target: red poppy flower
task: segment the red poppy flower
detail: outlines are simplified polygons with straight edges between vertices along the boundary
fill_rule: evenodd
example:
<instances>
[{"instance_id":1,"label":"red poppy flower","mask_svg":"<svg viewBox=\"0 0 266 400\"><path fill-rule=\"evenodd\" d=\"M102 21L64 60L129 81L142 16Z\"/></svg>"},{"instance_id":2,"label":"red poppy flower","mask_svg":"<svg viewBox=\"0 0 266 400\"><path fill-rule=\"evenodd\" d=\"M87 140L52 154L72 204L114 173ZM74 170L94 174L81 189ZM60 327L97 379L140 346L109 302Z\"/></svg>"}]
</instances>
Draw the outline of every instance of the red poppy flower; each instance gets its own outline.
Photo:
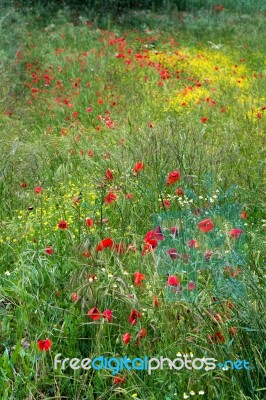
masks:
<instances>
[{"instance_id":1,"label":"red poppy flower","mask_svg":"<svg viewBox=\"0 0 266 400\"><path fill-rule=\"evenodd\" d=\"M45 250L46 254L51 255L53 254L53 250L51 246L47 246Z\"/></svg>"},{"instance_id":2,"label":"red poppy flower","mask_svg":"<svg viewBox=\"0 0 266 400\"><path fill-rule=\"evenodd\" d=\"M178 236L179 231L178 227L171 227L170 232L171 230L171 235L175 238L177 236Z\"/></svg>"},{"instance_id":3,"label":"red poppy flower","mask_svg":"<svg viewBox=\"0 0 266 400\"><path fill-rule=\"evenodd\" d=\"M176 249L174 248L172 248L168 250L167 253L170 257L172 260L173 258L173 260L178 258L178 253Z\"/></svg>"},{"instance_id":4,"label":"red poppy flower","mask_svg":"<svg viewBox=\"0 0 266 400\"><path fill-rule=\"evenodd\" d=\"M150 239L154 239L155 237L155 232L152 230L151 230L147 232L144 238L144 242L145 240L146 242L150 240Z\"/></svg>"},{"instance_id":5,"label":"red poppy flower","mask_svg":"<svg viewBox=\"0 0 266 400\"><path fill-rule=\"evenodd\" d=\"M179 286L180 284L180 282L177 276L171 275L169 275L167 281L167 285L170 286Z\"/></svg>"},{"instance_id":6,"label":"red poppy flower","mask_svg":"<svg viewBox=\"0 0 266 400\"><path fill-rule=\"evenodd\" d=\"M93 320L97 320L101 318L101 314L97 307L94 307L88 311L87 315Z\"/></svg>"},{"instance_id":7,"label":"red poppy flower","mask_svg":"<svg viewBox=\"0 0 266 400\"><path fill-rule=\"evenodd\" d=\"M201 121L202 123L206 123L208 120L208 118L206 117L202 117Z\"/></svg>"},{"instance_id":8,"label":"red poppy flower","mask_svg":"<svg viewBox=\"0 0 266 400\"><path fill-rule=\"evenodd\" d=\"M130 341L131 337L130 333L126 333L122 335L122 340L125 345L127 345Z\"/></svg>"},{"instance_id":9,"label":"red poppy flower","mask_svg":"<svg viewBox=\"0 0 266 400\"><path fill-rule=\"evenodd\" d=\"M40 194L42 192L43 188L40 186L38 186L34 189L36 194Z\"/></svg>"},{"instance_id":10,"label":"red poppy flower","mask_svg":"<svg viewBox=\"0 0 266 400\"><path fill-rule=\"evenodd\" d=\"M212 229L213 231L214 226L213 222L209 219L205 219L198 223L198 227L201 231L206 233L211 231Z\"/></svg>"},{"instance_id":11,"label":"red poppy flower","mask_svg":"<svg viewBox=\"0 0 266 400\"><path fill-rule=\"evenodd\" d=\"M88 112L92 112L92 108L91 107L87 107L89 108L86 108L87 113Z\"/></svg>"},{"instance_id":12,"label":"red poppy flower","mask_svg":"<svg viewBox=\"0 0 266 400\"><path fill-rule=\"evenodd\" d=\"M194 248L198 248L199 246L198 241L194 239L190 239L192 240L189 240L187 244L189 246L187 247Z\"/></svg>"},{"instance_id":13,"label":"red poppy flower","mask_svg":"<svg viewBox=\"0 0 266 400\"><path fill-rule=\"evenodd\" d=\"M168 174L166 185L171 185L178 181L180 178L180 172L177 170L173 171Z\"/></svg>"},{"instance_id":14,"label":"red poppy flower","mask_svg":"<svg viewBox=\"0 0 266 400\"><path fill-rule=\"evenodd\" d=\"M144 255L148 252L152 251L153 250L157 247L158 243L157 240L153 239L149 239L151 240L146 241L144 245L144 248L142 252L142 255Z\"/></svg>"},{"instance_id":15,"label":"red poppy flower","mask_svg":"<svg viewBox=\"0 0 266 400\"><path fill-rule=\"evenodd\" d=\"M152 250L152 248L150 244L146 242L144 245L144 247L141 253L143 255L144 255Z\"/></svg>"},{"instance_id":16,"label":"red poppy flower","mask_svg":"<svg viewBox=\"0 0 266 400\"><path fill-rule=\"evenodd\" d=\"M77 302L79 298L79 295L76 293L72 293L71 298L72 301Z\"/></svg>"},{"instance_id":17,"label":"red poppy flower","mask_svg":"<svg viewBox=\"0 0 266 400\"><path fill-rule=\"evenodd\" d=\"M235 335L236 335L238 330L237 327L231 327L229 330L230 334Z\"/></svg>"},{"instance_id":18,"label":"red poppy flower","mask_svg":"<svg viewBox=\"0 0 266 400\"><path fill-rule=\"evenodd\" d=\"M105 204L109 204L117 200L117 197L115 193L111 192L109 192L105 197L105 201L104 199Z\"/></svg>"},{"instance_id":19,"label":"red poppy flower","mask_svg":"<svg viewBox=\"0 0 266 400\"><path fill-rule=\"evenodd\" d=\"M10 111L6 111L5 110L4 115L10 116L14 114Z\"/></svg>"},{"instance_id":20,"label":"red poppy flower","mask_svg":"<svg viewBox=\"0 0 266 400\"><path fill-rule=\"evenodd\" d=\"M59 221L58 225L57 225L59 229L63 230L68 229L68 225L66 221L64 220L60 220L62 221Z\"/></svg>"},{"instance_id":21,"label":"red poppy flower","mask_svg":"<svg viewBox=\"0 0 266 400\"><path fill-rule=\"evenodd\" d=\"M238 276L241 272L241 269L239 267L235 268L235 269L231 274L232 277L234 278Z\"/></svg>"},{"instance_id":22,"label":"red poppy flower","mask_svg":"<svg viewBox=\"0 0 266 400\"><path fill-rule=\"evenodd\" d=\"M23 188L26 188L27 186L26 182L22 182L20 186Z\"/></svg>"},{"instance_id":23,"label":"red poppy flower","mask_svg":"<svg viewBox=\"0 0 266 400\"><path fill-rule=\"evenodd\" d=\"M242 211L240 216L242 219L246 219L247 217L247 213L244 211Z\"/></svg>"},{"instance_id":24,"label":"red poppy flower","mask_svg":"<svg viewBox=\"0 0 266 400\"><path fill-rule=\"evenodd\" d=\"M94 224L94 223L93 219L89 218L86 218L86 224L88 227L92 227Z\"/></svg>"},{"instance_id":25,"label":"red poppy flower","mask_svg":"<svg viewBox=\"0 0 266 400\"><path fill-rule=\"evenodd\" d=\"M224 10L224 6L222 5L214 5L213 7L213 11L214 11L218 13Z\"/></svg>"},{"instance_id":26,"label":"red poppy flower","mask_svg":"<svg viewBox=\"0 0 266 400\"><path fill-rule=\"evenodd\" d=\"M140 171L144 170L144 164L142 162L138 162L134 165L133 170L134 175L138 175Z\"/></svg>"},{"instance_id":27,"label":"red poppy flower","mask_svg":"<svg viewBox=\"0 0 266 400\"><path fill-rule=\"evenodd\" d=\"M134 195L130 193L128 193L125 195L126 199L131 200L133 199Z\"/></svg>"},{"instance_id":28,"label":"red poppy flower","mask_svg":"<svg viewBox=\"0 0 266 400\"><path fill-rule=\"evenodd\" d=\"M216 333L209 335L210 343L214 344L218 344L219 342L224 343L225 339L222 333L220 332L216 332Z\"/></svg>"},{"instance_id":29,"label":"red poppy flower","mask_svg":"<svg viewBox=\"0 0 266 400\"><path fill-rule=\"evenodd\" d=\"M230 274L232 270L232 268L228 266L227 265L224 269L224 271L226 274Z\"/></svg>"},{"instance_id":30,"label":"red poppy flower","mask_svg":"<svg viewBox=\"0 0 266 400\"><path fill-rule=\"evenodd\" d=\"M184 192L182 188L180 186L178 189L177 188L175 192L177 196L183 196L184 194Z\"/></svg>"},{"instance_id":31,"label":"red poppy flower","mask_svg":"<svg viewBox=\"0 0 266 400\"><path fill-rule=\"evenodd\" d=\"M93 157L94 153L93 150L88 150L88 152L87 153L89 157Z\"/></svg>"},{"instance_id":32,"label":"red poppy flower","mask_svg":"<svg viewBox=\"0 0 266 400\"><path fill-rule=\"evenodd\" d=\"M117 376L113 378L113 384L120 385L118 384L122 384L126 382L126 378L124 377Z\"/></svg>"},{"instance_id":33,"label":"red poppy flower","mask_svg":"<svg viewBox=\"0 0 266 400\"><path fill-rule=\"evenodd\" d=\"M99 242L97 246L96 251L101 251L106 248L111 248L113 245L113 240L111 238L108 238L104 239L100 242Z\"/></svg>"},{"instance_id":34,"label":"red poppy flower","mask_svg":"<svg viewBox=\"0 0 266 400\"><path fill-rule=\"evenodd\" d=\"M243 232L243 230L239 228L235 228L231 230L230 233L231 237L235 239L237 239Z\"/></svg>"},{"instance_id":35,"label":"red poppy flower","mask_svg":"<svg viewBox=\"0 0 266 400\"><path fill-rule=\"evenodd\" d=\"M145 338L147 335L147 330L145 328L141 328L140 332L138 334L138 338Z\"/></svg>"},{"instance_id":36,"label":"red poppy flower","mask_svg":"<svg viewBox=\"0 0 266 400\"><path fill-rule=\"evenodd\" d=\"M154 307L159 307L159 300L157 296L155 295L154 294L152 301Z\"/></svg>"},{"instance_id":37,"label":"red poppy flower","mask_svg":"<svg viewBox=\"0 0 266 400\"><path fill-rule=\"evenodd\" d=\"M223 321L221 315L219 313L215 313L217 314L213 314L215 315L213 316L215 320L219 323L223 323Z\"/></svg>"},{"instance_id":38,"label":"red poppy flower","mask_svg":"<svg viewBox=\"0 0 266 400\"><path fill-rule=\"evenodd\" d=\"M157 240L155 238L156 235L154 231L148 231L145 236L144 239L145 243L144 248L142 252L142 254L146 254L145 253L150 251L156 248L158 244Z\"/></svg>"},{"instance_id":39,"label":"red poppy flower","mask_svg":"<svg viewBox=\"0 0 266 400\"><path fill-rule=\"evenodd\" d=\"M190 291L195 289L196 288L196 284L193 282L191 280L188 284L188 290Z\"/></svg>"},{"instance_id":40,"label":"red poppy flower","mask_svg":"<svg viewBox=\"0 0 266 400\"><path fill-rule=\"evenodd\" d=\"M91 253L88 249L86 250L82 253L83 257L89 258L90 256L91 258Z\"/></svg>"},{"instance_id":41,"label":"red poppy flower","mask_svg":"<svg viewBox=\"0 0 266 400\"><path fill-rule=\"evenodd\" d=\"M161 226L157 226L154 230L154 238L158 241L160 241L164 239L164 236L162 231L160 227Z\"/></svg>"},{"instance_id":42,"label":"red poppy flower","mask_svg":"<svg viewBox=\"0 0 266 400\"><path fill-rule=\"evenodd\" d=\"M134 283L136 286L140 286L141 282L145 279L145 275L139 272L134 272Z\"/></svg>"},{"instance_id":43,"label":"red poppy flower","mask_svg":"<svg viewBox=\"0 0 266 400\"><path fill-rule=\"evenodd\" d=\"M163 204L160 206L166 208L170 208L171 207L171 203L170 200L166 199L167 200L163 200Z\"/></svg>"},{"instance_id":44,"label":"red poppy flower","mask_svg":"<svg viewBox=\"0 0 266 400\"><path fill-rule=\"evenodd\" d=\"M114 177L114 175L111 169L109 168L108 168L105 173L105 179L110 180L112 180Z\"/></svg>"},{"instance_id":45,"label":"red poppy flower","mask_svg":"<svg viewBox=\"0 0 266 400\"><path fill-rule=\"evenodd\" d=\"M135 309L134 308L131 312L131 313L129 317L129 323L133 324L131 325L136 325L138 321L138 317L139 318L141 317L141 313L139 312Z\"/></svg>"},{"instance_id":46,"label":"red poppy flower","mask_svg":"<svg viewBox=\"0 0 266 400\"><path fill-rule=\"evenodd\" d=\"M37 345L39 349L39 350L44 351L49 351L52 346L52 341L49 339L44 339L46 340L41 340L37 341Z\"/></svg>"},{"instance_id":47,"label":"red poppy flower","mask_svg":"<svg viewBox=\"0 0 266 400\"><path fill-rule=\"evenodd\" d=\"M74 205L75 204L79 204L81 197L79 196L77 196L73 198Z\"/></svg>"},{"instance_id":48,"label":"red poppy flower","mask_svg":"<svg viewBox=\"0 0 266 400\"><path fill-rule=\"evenodd\" d=\"M211 259L212 255L212 251L208 250L207 250L204 255L205 259L205 261L209 261Z\"/></svg>"},{"instance_id":49,"label":"red poppy flower","mask_svg":"<svg viewBox=\"0 0 266 400\"><path fill-rule=\"evenodd\" d=\"M209 337L209 339L210 343L214 343L215 341L215 335L214 334L210 334Z\"/></svg>"},{"instance_id":50,"label":"red poppy flower","mask_svg":"<svg viewBox=\"0 0 266 400\"><path fill-rule=\"evenodd\" d=\"M102 314L104 318L105 317L109 323L110 322L112 321L113 314L111 310L110 309L106 309Z\"/></svg>"}]
</instances>

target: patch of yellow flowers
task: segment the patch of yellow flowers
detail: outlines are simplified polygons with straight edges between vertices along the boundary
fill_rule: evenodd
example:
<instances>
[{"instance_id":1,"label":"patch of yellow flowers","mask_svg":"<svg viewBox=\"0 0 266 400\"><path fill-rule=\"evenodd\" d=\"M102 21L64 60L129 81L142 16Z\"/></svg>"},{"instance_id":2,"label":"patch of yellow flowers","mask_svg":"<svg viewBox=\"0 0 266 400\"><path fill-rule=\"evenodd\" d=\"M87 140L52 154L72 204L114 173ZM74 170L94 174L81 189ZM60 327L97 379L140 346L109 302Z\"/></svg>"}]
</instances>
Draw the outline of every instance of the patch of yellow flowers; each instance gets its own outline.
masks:
<instances>
[{"instance_id":1,"label":"patch of yellow flowers","mask_svg":"<svg viewBox=\"0 0 266 400\"><path fill-rule=\"evenodd\" d=\"M238 104L238 98L250 99L252 90L252 72L246 65L244 60L238 60L237 56L233 54L228 55L221 49L210 49L206 48L201 50L193 48L182 47L179 51L174 53L158 52L150 52L149 59L164 66L171 75L171 71L181 71L180 80L176 84L177 90L171 93L169 100L165 106L165 111L169 111L173 110L182 113L187 113L192 111L198 105L202 103L208 106L214 105L216 100L222 105L228 95L228 101Z\"/></svg>"}]
</instances>

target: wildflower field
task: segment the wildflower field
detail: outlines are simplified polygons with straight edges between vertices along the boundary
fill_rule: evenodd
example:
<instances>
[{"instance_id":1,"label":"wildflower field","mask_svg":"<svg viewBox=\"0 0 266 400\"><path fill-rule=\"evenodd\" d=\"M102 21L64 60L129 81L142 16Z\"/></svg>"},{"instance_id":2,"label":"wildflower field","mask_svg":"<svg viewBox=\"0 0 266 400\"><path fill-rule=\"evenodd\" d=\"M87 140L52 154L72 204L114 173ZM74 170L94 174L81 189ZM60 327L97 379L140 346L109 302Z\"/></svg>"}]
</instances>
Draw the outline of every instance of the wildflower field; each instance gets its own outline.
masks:
<instances>
[{"instance_id":1,"label":"wildflower field","mask_svg":"<svg viewBox=\"0 0 266 400\"><path fill-rule=\"evenodd\" d=\"M0 1L0 124L1 128L0 145L0 400L64 399L87 400L131 399L152 400L194 399L219 400L263 399L266 391L265 368L266 329L265 308L265 205L265 130L266 124L265 25L266 5L264 1L194 1L162 1L162 7L132 8L103 11L97 2L95 7L72 7L66 2ZM153 368L148 372L145 362L153 358ZM155 359L165 359L160 368ZM104 366L103 359L113 359Z\"/></svg>"}]
</instances>

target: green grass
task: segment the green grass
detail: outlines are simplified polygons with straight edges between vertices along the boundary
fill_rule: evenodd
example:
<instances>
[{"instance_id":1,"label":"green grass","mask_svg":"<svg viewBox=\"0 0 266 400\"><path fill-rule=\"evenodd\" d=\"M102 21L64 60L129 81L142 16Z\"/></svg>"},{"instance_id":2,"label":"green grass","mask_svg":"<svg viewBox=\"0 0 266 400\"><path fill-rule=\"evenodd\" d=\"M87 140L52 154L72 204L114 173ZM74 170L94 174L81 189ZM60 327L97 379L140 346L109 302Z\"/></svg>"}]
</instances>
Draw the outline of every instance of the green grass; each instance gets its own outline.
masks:
<instances>
[{"instance_id":1,"label":"green grass","mask_svg":"<svg viewBox=\"0 0 266 400\"><path fill-rule=\"evenodd\" d=\"M192 399L263 399L265 394L265 272L264 268L265 196L265 6L264 2L223 2L225 9L220 12L213 11L214 1L165 3L164 12L154 8L101 13L97 7L63 8L55 3L46 6L32 2L25 4L2 3L0 24L1 48L0 127L1 131L0 194L0 398L5 399L181 399L187 396ZM174 359L179 352L200 357L213 357L219 361L244 359L250 362L252 370L175 371L163 370L148 375L147 370L122 373L126 380L122 385L114 385L112 371L53 370L53 359L56 354L71 358L122 357L164 356ZM203 252L212 248L215 260L196 275L198 300L189 302L166 288L167 272L178 275L185 287L191 267L202 261ZM163 219L162 228L170 228L169 217L181 228L177 242L159 242L156 250L144 253L144 236L156 227L158 215ZM244 295L224 288L217 292L213 272L217 268L222 274L220 282L225 282L223 272L225 266L241 269L241 274L232 281L245 287ZM118 244L135 245L137 250L119 254L114 248L96 252L99 241L108 237ZM190 264L181 261L162 264L165 250L173 246L190 255ZM111 323L104 318L94 321L86 314L95 306L114 311ZM200 233L194 225L206 216L215 222L215 232ZM38 349L37 340L52 339L51 351L43 352ZM228 232L240 227L245 231L243 240L233 241ZM166 185L168 173L179 169L181 178L172 185ZM128 320L132 308L143 314L136 325L131 325ZM140 287L134 284L134 272L145 273L145 279ZM219 332L224 336L224 342L210 343L209 336ZM141 328L147 329L147 336L136 346L136 338ZM125 347L120 336L127 332L131 333L131 342ZM116 200L108 205L104 200L109 191L116 194ZM144 168L136 176L132 169L137 162L144 162ZM197 239L200 248L192 249L187 246L188 239ZM58 230L59 220L67 220L68 230ZM109 180L104 177L109 168L115 177ZM175 190L182 186L185 196L177 196ZM85 218L92 218L95 224L89 229ZM193 214L194 209L203 209L203 216ZM240 210L246 210L247 219L240 218ZM78 301L71 300L72 293L78 293ZM52 246L53 254L46 254L47 246ZM34 193L37 186L44 188L40 194ZM230 333L232 327L237 327L237 335ZM227 216L228 204L235 204ZM160 306L153 306L156 295ZM235 303L233 308L228 307L228 301ZM222 323L214 318L219 313Z\"/></svg>"}]
</instances>

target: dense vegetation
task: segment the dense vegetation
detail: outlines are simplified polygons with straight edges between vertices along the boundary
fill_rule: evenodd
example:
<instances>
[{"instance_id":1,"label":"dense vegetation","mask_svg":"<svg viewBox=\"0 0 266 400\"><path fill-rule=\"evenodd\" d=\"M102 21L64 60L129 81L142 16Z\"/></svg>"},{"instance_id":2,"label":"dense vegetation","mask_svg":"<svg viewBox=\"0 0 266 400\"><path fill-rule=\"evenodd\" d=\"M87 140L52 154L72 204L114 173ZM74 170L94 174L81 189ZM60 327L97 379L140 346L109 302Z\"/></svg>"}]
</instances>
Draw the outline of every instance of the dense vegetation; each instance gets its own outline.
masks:
<instances>
[{"instance_id":1,"label":"dense vegetation","mask_svg":"<svg viewBox=\"0 0 266 400\"><path fill-rule=\"evenodd\" d=\"M224 1L219 4L212 1L110 1L80 2L2 2L0 26L1 43L0 54L1 87L0 116L1 135L0 186L1 199L0 214L0 399L187 399L262 399L265 394L265 280L263 238L266 224L263 218L265 194L265 122L266 118L265 77L265 1ZM244 360L250 362L250 370L226 368L172 371L166 367L151 374L140 370L122 371L114 376L111 370L53 369L53 359L58 352L64 357L152 357L214 357L218 362Z\"/></svg>"}]
</instances>

